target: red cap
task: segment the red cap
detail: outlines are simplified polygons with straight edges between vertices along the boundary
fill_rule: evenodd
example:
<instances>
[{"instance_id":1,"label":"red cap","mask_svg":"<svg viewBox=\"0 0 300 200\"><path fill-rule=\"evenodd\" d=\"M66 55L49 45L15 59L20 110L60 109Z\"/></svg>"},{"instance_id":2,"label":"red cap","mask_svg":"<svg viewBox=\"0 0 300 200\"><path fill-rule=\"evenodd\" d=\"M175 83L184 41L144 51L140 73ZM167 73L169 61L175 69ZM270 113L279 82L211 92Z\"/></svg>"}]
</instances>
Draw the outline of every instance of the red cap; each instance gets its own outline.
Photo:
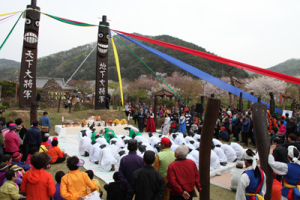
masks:
<instances>
[{"instance_id":1,"label":"red cap","mask_svg":"<svg viewBox=\"0 0 300 200\"><path fill-rule=\"evenodd\" d=\"M12 155L12 159L15 161L20 161L23 156L22 153L16 152Z\"/></svg>"},{"instance_id":2,"label":"red cap","mask_svg":"<svg viewBox=\"0 0 300 200\"><path fill-rule=\"evenodd\" d=\"M221 127L222 130L226 130L225 129L224 125L223 127Z\"/></svg>"},{"instance_id":3,"label":"red cap","mask_svg":"<svg viewBox=\"0 0 300 200\"><path fill-rule=\"evenodd\" d=\"M169 145L173 145L172 144L169 138L164 137L164 138L161 139L161 144Z\"/></svg>"},{"instance_id":4,"label":"red cap","mask_svg":"<svg viewBox=\"0 0 300 200\"><path fill-rule=\"evenodd\" d=\"M285 116L281 116L281 119L285 119Z\"/></svg>"},{"instance_id":5,"label":"red cap","mask_svg":"<svg viewBox=\"0 0 300 200\"><path fill-rule=\"evenodd\" d=\"M58 140L57 137L53 137L53 140Z\"/></svg>"}]
</instances>

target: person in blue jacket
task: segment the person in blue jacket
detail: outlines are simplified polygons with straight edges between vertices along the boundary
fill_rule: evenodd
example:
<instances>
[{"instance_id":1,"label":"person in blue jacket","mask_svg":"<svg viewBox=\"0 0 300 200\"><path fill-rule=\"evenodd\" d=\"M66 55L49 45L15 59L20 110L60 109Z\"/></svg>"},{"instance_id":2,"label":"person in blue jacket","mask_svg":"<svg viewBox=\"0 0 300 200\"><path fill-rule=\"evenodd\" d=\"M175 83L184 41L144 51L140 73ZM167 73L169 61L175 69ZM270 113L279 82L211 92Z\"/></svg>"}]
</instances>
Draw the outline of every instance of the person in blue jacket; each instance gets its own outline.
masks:
<instances>
[{"instance_id":1,"label":"person in blue jacket","mask_svg":"<svg viewBox=\"0 0 300 200\"><path fill-rule=\"evenodd\" d=\"M221 128L219 132L219 137L224 141L228 142L230 140L230 136L228 132L227 132L225 127L221 127Z\"/></svg>"}]
</instances>

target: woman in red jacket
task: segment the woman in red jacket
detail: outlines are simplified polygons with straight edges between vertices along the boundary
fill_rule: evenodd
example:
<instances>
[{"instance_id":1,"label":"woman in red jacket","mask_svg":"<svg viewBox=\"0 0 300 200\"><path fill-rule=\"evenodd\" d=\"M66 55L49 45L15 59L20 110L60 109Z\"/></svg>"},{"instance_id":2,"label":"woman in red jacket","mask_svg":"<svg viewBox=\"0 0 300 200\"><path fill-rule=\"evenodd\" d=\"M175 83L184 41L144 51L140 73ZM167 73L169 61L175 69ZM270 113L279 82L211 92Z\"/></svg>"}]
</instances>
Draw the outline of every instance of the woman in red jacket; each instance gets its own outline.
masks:
<instances>
[{"instance_id":1,"label":"woman in red jacket","mask_svg":"<svg viewBox=\"0 0 300 200\"><path fill-rule=\"evenodd\" d=\"M14 123L10 123L8 127L9 131L10 130L5 136L5 150L7 153L12 155L14 153L19 151L20 144L20 140L17 133L15 133L17 127Z\"/></svg>"},{"instance_id":2,"label":"woman in red jacket","mask_svg":"<svg viewBox=\"0 0 300 200\"><path fill-rule=\"evenodd\" d=\"M43 169L48 163L49 161L49 156L45 153L36 153L30 158L31 164L35 167L26 172L23 178L21 186L21 192L26 193L27 199L34 200L45 200L49 199L54 195L56 190L55 188L55 184L51 174Z\"/></svg>"}]
</instances>

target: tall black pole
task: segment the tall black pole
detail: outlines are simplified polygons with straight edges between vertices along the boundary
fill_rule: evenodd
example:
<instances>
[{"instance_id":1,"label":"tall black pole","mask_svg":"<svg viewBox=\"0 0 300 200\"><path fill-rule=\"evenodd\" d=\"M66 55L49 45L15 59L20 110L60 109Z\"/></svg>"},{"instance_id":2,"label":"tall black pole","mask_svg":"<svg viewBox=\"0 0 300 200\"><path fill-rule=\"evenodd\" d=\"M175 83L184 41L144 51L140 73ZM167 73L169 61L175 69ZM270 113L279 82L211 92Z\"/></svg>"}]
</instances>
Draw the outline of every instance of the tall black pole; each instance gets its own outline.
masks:
<instances>
[{"instance_id":1,"label":"tall black pole","mask_svg":"<svg viewBox=\"0 0 300 200\"><path fill-rule=\"evenodd\" d=\"M30 109L31 102L36 101L36 71L38 47L38 40L40 20L40 8L36 6L36 0L32 0L31 5L27 5L27 9L25 12L25 25L23 43L23 50L22 55L20 75L19 106L22 109Z\"/></svg>"},{"instance_id":2,"label":"tall black pole","mask_svg":"<svg viewBox=\"0 0 300 200\"><path fill-rule=\"evenodd\" d=\"M99 25L98 34L97 52L96 71L96 75L95 94L96 92L95 99L95 110L104 109L105 109L106 96L108 93L108 43L110 35L109 30L109 24L107 20L106 16L102 16L102 20Z\"/></svg>"}]
</instances>

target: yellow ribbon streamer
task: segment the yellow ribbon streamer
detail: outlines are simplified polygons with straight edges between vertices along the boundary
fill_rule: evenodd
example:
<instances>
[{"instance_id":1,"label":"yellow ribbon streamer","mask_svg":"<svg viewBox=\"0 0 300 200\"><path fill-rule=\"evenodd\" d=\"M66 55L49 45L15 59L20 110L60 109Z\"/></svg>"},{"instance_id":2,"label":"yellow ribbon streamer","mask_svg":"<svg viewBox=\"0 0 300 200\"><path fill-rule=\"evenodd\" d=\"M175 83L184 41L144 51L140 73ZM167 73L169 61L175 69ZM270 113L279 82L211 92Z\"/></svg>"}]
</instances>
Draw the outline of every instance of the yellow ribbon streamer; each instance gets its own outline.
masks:
<instances>
[{"instance_id":1,"label":"yellow ribbon streamer","mask_svg":"<svg viewBox=\"0 0 300 200\"><path fill-rule=\"evenodd\" d=\"M19 11L13 12L8 13L0 14L0 17L12 14L22 12L23 10Z\"/></svg>"},{"instance_id":2,"label":"yellow ribbon streamer","mask_svg":"<svg viewBox=\"0 0 300 200\"><path fill-rule=\"evenodd\" d=\"M120 93L122 105L122 107L124 107L123 100L123 95L122 86L122 82L120 70L119 60L115 44L112 36L111 38L112 44L115 58L116 66L118 74L119 83L120 87Z\"/></svg>"}]
</instances>

